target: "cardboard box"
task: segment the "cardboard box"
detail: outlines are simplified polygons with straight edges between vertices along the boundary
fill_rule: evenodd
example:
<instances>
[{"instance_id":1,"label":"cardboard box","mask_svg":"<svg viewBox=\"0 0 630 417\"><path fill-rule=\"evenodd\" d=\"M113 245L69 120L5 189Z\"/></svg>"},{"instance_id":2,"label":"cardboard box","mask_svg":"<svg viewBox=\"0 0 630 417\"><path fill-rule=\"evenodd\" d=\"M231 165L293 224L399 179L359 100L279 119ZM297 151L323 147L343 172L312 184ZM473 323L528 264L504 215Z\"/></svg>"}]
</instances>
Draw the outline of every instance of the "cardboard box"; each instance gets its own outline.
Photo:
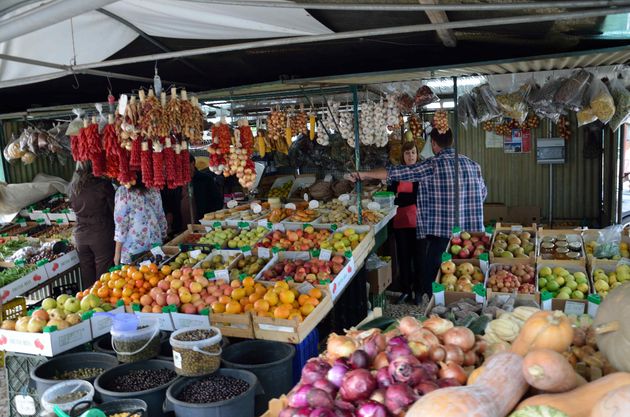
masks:
<instances>
[{"instance_id":1,"label":"cardboard box","mask_svg":"<svg viewBox=\"0 0 630 417\"><path fill-rule=\"evenodd\" d=\"M494 291L488 287L490 275L496 271L497 267L502 266L506 266L506 264L491 264L487 271L485 283L486 290L488 301L493 297L507 297L512 293L507 293L498 291ZM538 289L538 272L534 266L535 265L530 265L534 270L534 278L533 282L534 288L534 294L518 293L517 292L516 299L522 301L532 300L539 304L540 304L540 295ZM513 267L516 264L508 264L507 266Z\"/></svg>"},{"instance_id":2,"label":"cardboard box","mask_svg":"<svg viewBox=\"0 0 630 417\"><path fill-rule=\"evenodd\" d=\"M496 222L502 222L506 220L508 215L508 211L507 206L501 203L489 203L483 205L484 215L484 223L489 223L493 221Z\"/></svg>"},{"instance_id":3,"label":"cardboard box","mask_svg":"<svg viewBox=\"0 0 630 417\"><path fill-rule=\"evenodd\" d=\"M370 285L370 293L375 294L379 294L383 293L392 282L392 264L389 260L386 265L380 268L373 270L368 270L367 273L368 274L367 278Z\"/></svg>"},{"instance_id":4,"label":"cardboard box","mask_svg":"<svg viewBox=\"0 0 630 417\"><path fill-rule=\"evenodd\" d=\"M5 330L0 330L0 350L11 352L39 355L50 357L61 353L88 342L92 340L91 326L90 321L85 321L63 330L59 330L49 333L30 333Z\"/></svg>"},{"instance_id":5,"label":"cardboard box","mask_svg":"<svg viewBox=\"0 0 630 417\"><path fill-rule=\"evenodd\" d=\"M535 265L537 253L539 246L539 242L540 238L535 223L530 226L512 225L508 227L501 223L497 223L494 234L492 238L490 253L489 257L491 264L506 264L510 265L523 264ZM531 252L527 258L506 258L495 256L492 250L494 246L497 235L500 233L508 234L513 233L520 233L523 232L529 232L532 238L529 240L534 242L534 251Z\"/></svg>"},{"instance_id":6,"label":"cardboard box","mask_svg":"<svg viewBox=\"0 0 630 417\"><path fill-rule=\"evenodd\" d=\"M62 273L66 271L79 264L78 254L76 250L72 250L64 255L44 265L48 277L53 277Z\"/></svg>"},{"instance_id":7,"label":"cardboard box","mask_svg":"<svg viewBox=\"0 0 630 417\"><path fill-rule=\"evenodd\" d=\"M175 330L172 318L170 313L150 313L134 312L139 318L141 322L144 318L158 319L160 326L160 330L169 331Z\"/></svg>"},{"instance_id":8,"label":"cardboard box","mask_svg":"<svg viewBox=\"0 0 630 417\"><path fill-rule=\"evenodd\" d=\"M210 321L208 315L193 314L177 313L170 313L175 329L178 330L187 327L193 327L210 328Z\"/></svg>"},{"instance_id":9,"label":"cardboard box","mask_svg":"<svg viewBox=\"0 0 630 417\"><path fill-rule=\"evenodd\" d=\"M540 207L536 206L512 206L508 208L507 213L506 221L516 223L525 224L540 223L541 217L541 213Z\"/></svg>"},{"instance_id":10,"label":"cardboard box","mask_svg":"<svg viewBox=\"0 0 630 417\"><path fill-rule=\"evenodd\" d=\"M46 264L36 269L30 273L11 283L0 288L0 303L5 303L13 299L18 296L25 294L28 291L42 284L48 280L48 276L46 270Z\"/></svg>"}]
</instances>

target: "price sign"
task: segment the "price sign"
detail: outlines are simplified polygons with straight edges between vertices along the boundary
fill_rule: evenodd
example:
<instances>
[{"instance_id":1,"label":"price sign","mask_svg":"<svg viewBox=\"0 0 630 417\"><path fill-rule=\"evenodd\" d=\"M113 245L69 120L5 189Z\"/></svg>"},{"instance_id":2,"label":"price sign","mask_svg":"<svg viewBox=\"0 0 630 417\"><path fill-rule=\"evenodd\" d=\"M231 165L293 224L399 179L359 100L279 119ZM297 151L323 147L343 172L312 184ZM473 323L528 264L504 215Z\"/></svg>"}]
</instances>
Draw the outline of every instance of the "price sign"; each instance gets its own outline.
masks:
<instances>
[{"instance_id":1,"label":"price sign","mask_svg":"<svg viewBox=\"0 0 630 417\"><path fill-rule=\"evenodd\" d=\"M272 229L274 231L279 231L284 232L285 230L285 228L283 224L277 223L275 224L273 224Z\"/></svg>"},{"instance_id":2,"label":"price sign","mask_svg":"<svg viewBox=\"0 0 630 417\"><path fill-rule=\"evenodd\" d=\"M151 249L151 253L155 256L165 256L165 253L164 253L162 248L158 245L159 246L155 246Z\"/></svg>"},{"instance_id":3,"label":"price sign","mask_svg":"<svg viewBox=\"0 0 630 417\"><path fill-rule=\"evenodd\" d=\"M202 253L201 250L194 250L189 252L189 256L192 258L196 258L195 259Z\"/></svg>"},{"instance_id":4,"label":"price sign","mask_svg":"<svg viewBox=\"0 0 630 417\"><path fill-rule=\"evenodd\" d=\"M328 261L330 260L332 255L332 251L328 249L322 249L320 250L319 259L324 261Z\"/></svg>"},{"instance_id":5,"label":"price sign","mask_svg":"<svg viewBox=\"0 0 630 417\"><path fill-rule=\"evenodd\" d=\"M222 269L218 270L214 270L216 278L220 279L229 280L229 273L227 269Z\"/></svg>"},{"instance_id":6,"label":"price sign","mask_svg":"<svg viewBox=\"0 0 630 417\"><path fill-rule=\"evenodd\" d=\"M585 310L585 305L581 303L567 300L565 303L564 313L568 315L572 314L577 315L579 315L584 314Z\"/></svg>"},{"instance_id":7,"label":"price sign","mask_svg":"<svg viewBox=\"0 0 630 417\"><path fill-rule=\"evenodd\" d=\"M259 259L260 258L265 259L269 259L270 257L270 253L268 248L264 247L258 247L257 251Z\"/></svg>"}]
</instances>

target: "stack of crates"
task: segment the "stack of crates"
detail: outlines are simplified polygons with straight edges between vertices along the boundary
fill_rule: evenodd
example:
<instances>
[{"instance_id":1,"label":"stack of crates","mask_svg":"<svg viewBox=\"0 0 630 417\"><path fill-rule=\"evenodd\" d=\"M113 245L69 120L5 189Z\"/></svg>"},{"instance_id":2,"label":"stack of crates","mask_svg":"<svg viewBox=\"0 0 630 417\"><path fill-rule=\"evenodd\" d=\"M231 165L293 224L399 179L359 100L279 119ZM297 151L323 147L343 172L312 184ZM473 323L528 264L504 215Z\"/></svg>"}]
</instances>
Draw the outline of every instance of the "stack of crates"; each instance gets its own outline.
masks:
<instances>
[{"instance_id":1,"label":"stack of crates","mask_svg":"<svg viewBox=\"0 0 630 417\"><path fill-rule=\"evenodd\" d=\"M318 347L319 343L319 333L316 327L300 344L294 345L295 349L295 354L292 365L293 373L293 384L296 385L299 381L301 377L301 371L306 362L311 358L319 355Z\"/></svg>"}]
</instances>

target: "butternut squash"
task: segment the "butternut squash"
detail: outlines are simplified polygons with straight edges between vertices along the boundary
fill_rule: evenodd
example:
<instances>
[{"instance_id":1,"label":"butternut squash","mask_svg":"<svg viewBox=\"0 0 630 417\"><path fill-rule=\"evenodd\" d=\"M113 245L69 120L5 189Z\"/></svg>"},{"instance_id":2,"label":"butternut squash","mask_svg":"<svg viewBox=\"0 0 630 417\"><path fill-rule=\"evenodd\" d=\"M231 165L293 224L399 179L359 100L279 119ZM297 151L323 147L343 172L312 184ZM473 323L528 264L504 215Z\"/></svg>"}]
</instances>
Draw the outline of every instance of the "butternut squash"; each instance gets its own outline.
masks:
<instances>
[{"instance_id":1,"label":"butternut squash","mask_svg":"<svg viewBox=\"0 0 630 417\"><path fill-rule=\"evenodd\" d=\"M559 311L540 311L530 316L522 327L518 336L512 344L511 351L522 356L526 355L530 350L539 349L550 349L559 352L563 352L568 349L573 339L573 329L567 316L563 313Z\"/></svg>"},{"instance_id":2,"label":"butternut squash","mask_svg":"<svg viewBox=\"0 0 630 417\"><path fill-rule=\"evenodd\" d=\"M612 391L607 394L596 403L591 413L590 417L627 417L630 413L630 385L625 385Z\"/></svg>"},{"instance_id":3,"label":"butternut squash","mask_svg":"<svg viewBox=\"0 0 630 417\"><path fill-rule=\"evenodd\" d=\"M405 417L505 417L515 406L527 390L528 386L521 372L523 358L511 352L506 352L493 355L484 365L485 371L481 372L473 384L466 386L445 388L433 391L424 396L413 405L407 413Z\"/></svg>"},{"instance_id":4,"label":"butternut squash","mask_svg":"<svg viewBox=\"0 0 630 417\"><path fill-rule=\"evenodd\" d=\"M566 392L586 383L586 380L575 372L573 368L562 354L549 349L539 349L530 352L525 356L522 369L525 380L533 387L542 391L554 393Z\"/></svg>"},{"instance_id":5,"label":"butternut squash","mask_svg":"<svg viewBox=\"0 0 630 417\"><path fill-rule=\"evenodd\" d=\"M467 385L472 385L477 379L481 374L481 373L485 371L485 367L484 366L480 366L480 367L473 370L468 377L467 381Z\"/></svg>"},{"instance_id":6,"label":"butternut squash","mask_svg":"<svg viewBox=\"0 0 630 417\"><path fill-rule=\"evenodd\" d=\"M523 401L518 405L517 411L529 406L544 405L552 407L566 413L568 417L590 417L593 409L598 402L610 391L626 385L630 385L630 373L621 372L608 375L597 380L581 386L571 391L565 393L551 394L544 394L531 397Z\"/></svg>"}]
</instances>

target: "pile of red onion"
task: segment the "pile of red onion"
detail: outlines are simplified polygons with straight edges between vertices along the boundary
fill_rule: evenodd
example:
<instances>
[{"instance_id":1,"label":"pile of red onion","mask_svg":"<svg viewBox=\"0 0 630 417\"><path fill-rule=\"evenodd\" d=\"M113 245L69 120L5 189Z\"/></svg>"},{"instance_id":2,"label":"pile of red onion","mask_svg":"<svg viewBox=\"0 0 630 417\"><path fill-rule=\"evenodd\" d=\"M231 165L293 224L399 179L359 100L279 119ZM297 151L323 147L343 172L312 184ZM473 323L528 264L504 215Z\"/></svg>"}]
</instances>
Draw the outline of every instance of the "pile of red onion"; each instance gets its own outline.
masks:
<instances>
[{"instance_id":1,"label":"pile of red onion","mask_svg":"<svg viewBox=\"0 0 630 417\"><path fill-rule=\"evenodd\" d=\"M377 329L361 332L350 332L344 336L333 334L328 339L326 356L310 359L303 368L300 382L288 395L286 407L278 417L382 417L403 416L415 401L423 395L440 388L466 384L467 374L462 367L479 365L483 360L484 342L476 339L472 331L464 327L456 327L448 320L434 316L422 323L411 317L401 318L398 329L384 334Z\"/></svg>"}]
</instances>

